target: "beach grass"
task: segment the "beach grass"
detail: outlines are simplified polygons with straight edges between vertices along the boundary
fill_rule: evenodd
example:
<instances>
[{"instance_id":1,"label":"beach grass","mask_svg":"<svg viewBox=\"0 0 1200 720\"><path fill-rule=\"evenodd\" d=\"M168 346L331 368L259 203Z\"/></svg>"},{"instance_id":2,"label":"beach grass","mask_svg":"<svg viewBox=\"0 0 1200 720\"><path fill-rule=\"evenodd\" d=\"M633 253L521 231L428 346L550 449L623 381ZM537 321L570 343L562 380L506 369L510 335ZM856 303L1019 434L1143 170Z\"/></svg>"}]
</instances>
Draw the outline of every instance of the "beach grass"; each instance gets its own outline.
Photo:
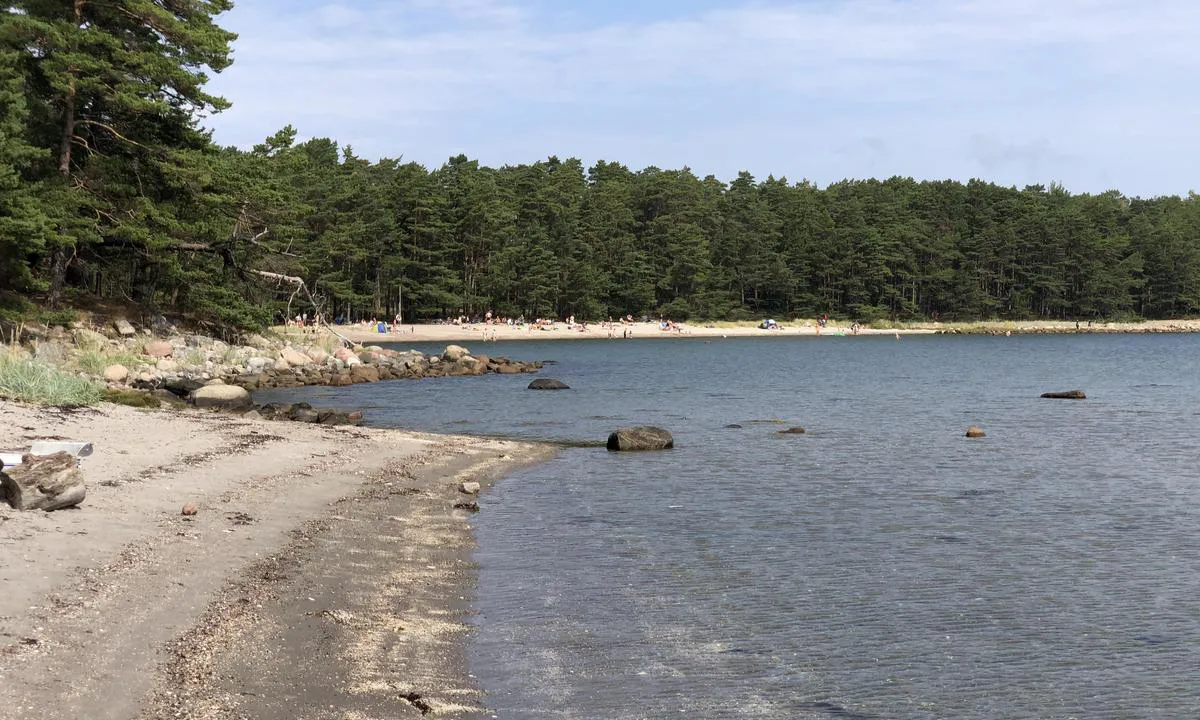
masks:
<instances>
[{"instance_id":1,"label":"beach grass","mask_svg":"<svg viewBox=\"0 0 1200 720\"><path fill-rule=\"evenodd\" d=\"M129 350L107 350L96 348L85 348L78 351L74 358L74 365L83 372L98 376L102 374L106 368L112 365L119 364L131 369L145 363L145 358L141 357Z\"/></svg>"},{"instance_id":2,"label":"beach grass","mask_svg":"<svg viewBox=\"0 0 1200 720\"><path fill-rule=\"evenodd\" d=\"M0 352L0 398L61 407L75 407L92 405L100 401L100 389L93 382L12 352Z\"/></svg>"}]
</instances>

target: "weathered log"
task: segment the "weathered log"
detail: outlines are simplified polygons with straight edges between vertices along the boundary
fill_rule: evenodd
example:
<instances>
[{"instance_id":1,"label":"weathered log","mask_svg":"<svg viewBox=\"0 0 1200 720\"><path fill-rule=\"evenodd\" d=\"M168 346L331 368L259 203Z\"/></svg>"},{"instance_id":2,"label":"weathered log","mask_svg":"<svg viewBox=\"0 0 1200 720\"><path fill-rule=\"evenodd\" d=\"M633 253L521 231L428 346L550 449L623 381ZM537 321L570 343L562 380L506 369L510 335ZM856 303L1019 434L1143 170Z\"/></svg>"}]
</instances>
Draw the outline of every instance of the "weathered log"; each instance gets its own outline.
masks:
<instances>
[{"instance_id":1,"label":"weathered log","mask_svg":"<svg viewBox=\"0 0 1200 720\"><path fill-rule=\"evenodd\" d=\"M86 494L85 484L76 458L68 452L58 452L46 456L24 455L21 464L0 472L0 484L3 488L5 498L12 507L19 510L40 510L50 511L76 505L82 502Z\"/></svg>"}]
</instances>

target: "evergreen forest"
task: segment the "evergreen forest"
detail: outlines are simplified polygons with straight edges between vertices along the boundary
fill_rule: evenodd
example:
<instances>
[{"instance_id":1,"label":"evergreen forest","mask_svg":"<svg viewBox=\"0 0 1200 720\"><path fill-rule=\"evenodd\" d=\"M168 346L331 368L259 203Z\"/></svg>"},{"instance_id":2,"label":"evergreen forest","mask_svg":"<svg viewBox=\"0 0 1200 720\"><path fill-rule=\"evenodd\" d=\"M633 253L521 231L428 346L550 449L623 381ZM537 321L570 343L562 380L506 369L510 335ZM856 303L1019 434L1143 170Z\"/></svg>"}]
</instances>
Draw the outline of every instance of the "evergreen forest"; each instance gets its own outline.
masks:
<instances>
[{"instance_id":1,"label":"evergreen forest","mask_svg":"<svg viewBox=\"0 0 1200 720\"><path fill-rule=\"evenodd\" d=\"M232 330L254 329L300 312L352 320L401 314L406 323L491 312L514 317L664 316L676 320L830 316L859 321L1161 318L1200 315L1200 196L1132 198L1117 192L1073 194L1061 186L1004 187L984 181L846 180L825 186L745 173L727 181L682 170L555 158L495 169L460 155L433 169L397 159L367 160L333 139L299 140L291 125L248 150L217 146L204 124L230 102L205 92L207 76L230 65L233 36L216 22L230 0L9 0L0 12L0 315L9 319L108 301Z\"/></svg>"}]
</instances>

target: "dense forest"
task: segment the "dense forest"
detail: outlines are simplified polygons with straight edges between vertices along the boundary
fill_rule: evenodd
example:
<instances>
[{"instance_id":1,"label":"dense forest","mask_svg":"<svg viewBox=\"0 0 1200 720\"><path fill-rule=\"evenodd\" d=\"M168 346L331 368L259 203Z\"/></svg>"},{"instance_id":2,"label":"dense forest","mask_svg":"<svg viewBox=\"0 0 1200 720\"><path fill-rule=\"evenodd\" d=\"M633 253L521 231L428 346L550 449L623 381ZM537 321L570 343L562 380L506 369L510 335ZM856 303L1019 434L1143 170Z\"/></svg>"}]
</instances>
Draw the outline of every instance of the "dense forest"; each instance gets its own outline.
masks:
<instances>
[{"instance_id":1,"label":"dense forest","mask_svg":"<svg viewBox=\"0 0 1200 720\"><path fill-rule=\"evenodd\" d=\"M729 182L676 170L555 159L492 169L461 155L434 169L394 159L371 161L327 138L300 142L290 125L250 150L218 147L202 126L229 103L204 91L207 75L229 65L232 36L215 23L227 0L11 0L0 17L0 314L10 319L49 308L113 301L223 327L252 328L302 311L352 319L401 313L407 322L485 313L597 319L630 314L680 319L832 316L860 320L1176 317L1200 314L1200 198L1072 194L1060 186L1011 188L980 181L846 180L825 187L744 173Z\"/></svg>"}]
</instances>

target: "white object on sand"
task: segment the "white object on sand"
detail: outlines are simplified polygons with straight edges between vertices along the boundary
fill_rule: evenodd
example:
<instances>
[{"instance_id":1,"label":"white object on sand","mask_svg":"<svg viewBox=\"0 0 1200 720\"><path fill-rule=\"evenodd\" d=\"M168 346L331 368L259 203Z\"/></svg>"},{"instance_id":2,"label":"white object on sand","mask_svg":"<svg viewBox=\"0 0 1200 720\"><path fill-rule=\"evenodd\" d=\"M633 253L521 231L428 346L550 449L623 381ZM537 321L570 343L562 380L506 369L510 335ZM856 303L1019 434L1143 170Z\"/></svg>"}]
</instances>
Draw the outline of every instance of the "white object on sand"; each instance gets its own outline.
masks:
<instances>
[{"instance_id":1,"label":"white object on sand","mask_svg":"<svg viewBox=\"0 0 1200 720\"><path fill-rule=\"evenodd\" d=\"M33 443L28 451L22 452L0 452L0 462L5 467L20 465L24 454L43 456L65 451L74 456L77 460L91 455L93 451L93 443L69 441L39 441Z\"/></svg>"}]
</instances>

